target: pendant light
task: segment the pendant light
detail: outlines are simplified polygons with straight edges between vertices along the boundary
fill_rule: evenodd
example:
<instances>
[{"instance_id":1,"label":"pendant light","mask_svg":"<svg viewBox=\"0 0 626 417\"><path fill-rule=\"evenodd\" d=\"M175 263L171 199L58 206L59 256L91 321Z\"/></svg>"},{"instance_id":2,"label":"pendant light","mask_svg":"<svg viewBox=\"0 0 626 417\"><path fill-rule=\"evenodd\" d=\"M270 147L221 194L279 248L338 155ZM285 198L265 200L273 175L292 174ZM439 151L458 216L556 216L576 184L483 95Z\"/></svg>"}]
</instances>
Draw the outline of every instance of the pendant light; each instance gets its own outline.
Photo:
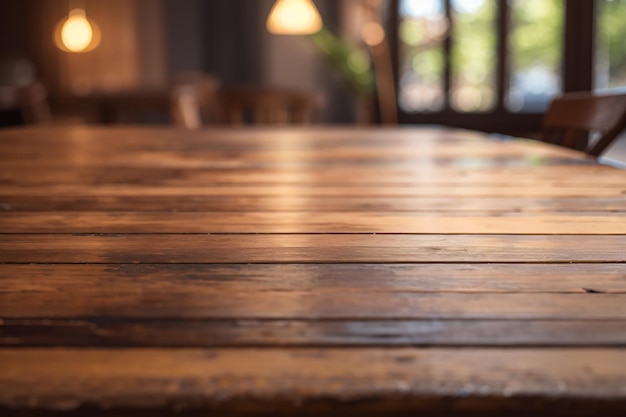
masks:
<instances>
[{"instance_id":1,"label":"pendant light","mask_svg":"<svg viewBox=\"0 0 626 417\"><path fill-rule=\"evenodd\" d=\"M277 0L269 14L266 25L269 32L278 35L309 35L319 32L322 28L323 24L322 19L316 6L311 0Z\"/></svg>"},{"instance_id":2,"label":"pendant light","mask_svg":"<svg viewBox=\"0 0 626 417\"><path fill-rule=\"evenodd\" d=\"M54 32L54 36L55 42L58 48L66 52L79 53L88 52L94 49L99 45L101 38L100 30L97 24L92 20L87 18L86 12L84 8L75 8L70 10L68 16L60 21L56 26Z\"/></svg>"}]
</instances>

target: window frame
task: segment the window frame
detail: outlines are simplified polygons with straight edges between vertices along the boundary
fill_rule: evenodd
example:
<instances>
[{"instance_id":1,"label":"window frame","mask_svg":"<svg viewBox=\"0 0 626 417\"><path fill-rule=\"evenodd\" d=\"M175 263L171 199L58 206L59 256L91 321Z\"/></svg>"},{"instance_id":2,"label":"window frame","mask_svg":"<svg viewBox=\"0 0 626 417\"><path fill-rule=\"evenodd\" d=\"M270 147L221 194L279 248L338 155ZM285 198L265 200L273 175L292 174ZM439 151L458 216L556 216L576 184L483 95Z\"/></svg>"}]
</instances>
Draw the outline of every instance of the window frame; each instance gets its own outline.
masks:
<instances>
[{"instance_id":1,"label":"window frame","mask_svg":"<svg viewBox=\"0 0 626 417\"><path fill-rule=\"evenodd\" d=\"M496 0L497 5L496 18L496 29L497 33L495 70L496 102L492 110L479 113L463 113L455 111L449 104L449 94L451 83L450 59L454 29L444 43L445 64L443 85L446 95L443 109L435 112L409 113L398 107L399 123L404 124L435 124L468 129L517 135L530 135L540 131L544 113L515 113L508 110L505 104L505 95L509 84L508 39L510 24L510 8L507 0ZM563 92L593 90L595 49L595 31L596 13L595 0L563 0L565 9L563 45L562 88ZM389 38L397 92L399 89L400 42L398 30L400 22L399 4L401 0L390 0ZM448 18L451 12L451 0L444 0Z\"/></svg>"}]
</instances>

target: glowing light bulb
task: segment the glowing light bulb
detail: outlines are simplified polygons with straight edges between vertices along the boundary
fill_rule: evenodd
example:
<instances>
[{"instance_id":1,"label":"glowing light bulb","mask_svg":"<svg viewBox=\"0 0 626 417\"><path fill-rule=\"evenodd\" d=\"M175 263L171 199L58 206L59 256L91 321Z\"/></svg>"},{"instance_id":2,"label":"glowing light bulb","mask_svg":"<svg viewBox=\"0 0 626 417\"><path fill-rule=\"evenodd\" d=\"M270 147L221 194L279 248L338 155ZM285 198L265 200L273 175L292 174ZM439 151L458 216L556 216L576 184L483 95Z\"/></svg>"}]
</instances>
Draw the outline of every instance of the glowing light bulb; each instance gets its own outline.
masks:
<instances>
[{"instance_id":1,"label":"glowing light bulb","mask_svg":"<svg viewBox=\"0 0 626 417\"><path fill-rule=\"evenodd\" d=\"M267 22L267 30L271 33L281 35L304 35L318 33L322 28L323 24L322 19L314 3L310 0L277 0L270 13Z\"/></svg>"},{"instance_id":2,"label":"glowing light bulb","mask_svg":"<svg viewBox=\"0 0 626 417\"><path fill-rule=\"evenodd\" d=\"M74 9L70 11L68 18L60 22L55 29L55 40L58 47L67 52L87 52L92 50L97 47L100 41L100 34L99 29L95 23L87 18L84 10L80 9Z\"/></svg>"},{"instance_id":3,"label":"glowing light bulb","mask_svg":"<svg viewBox=\"0 0 626 417\"><path fill-rule=\"evenodd\" d=\"M61 38L65 47L71 51L76 52L85 50L91 42L93 38L93 31L91 26L83 13L72 13L63 25L61 31Z\"/></svg>"}]
</instances>

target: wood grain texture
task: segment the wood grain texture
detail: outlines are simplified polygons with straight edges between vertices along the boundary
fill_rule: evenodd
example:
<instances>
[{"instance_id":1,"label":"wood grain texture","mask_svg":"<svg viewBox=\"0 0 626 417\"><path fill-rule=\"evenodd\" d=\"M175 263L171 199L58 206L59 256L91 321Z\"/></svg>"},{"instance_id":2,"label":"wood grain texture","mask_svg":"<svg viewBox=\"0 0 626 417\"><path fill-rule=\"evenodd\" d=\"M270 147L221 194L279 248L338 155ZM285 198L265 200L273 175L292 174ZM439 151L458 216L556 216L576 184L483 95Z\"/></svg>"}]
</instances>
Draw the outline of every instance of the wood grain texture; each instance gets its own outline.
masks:
<instances>
[{"instance_id":1,"label":"wood grain texture","mask_svg":"<svg viewBox=\"0 0 626 417\"><path fill-rule=\"evenodd\" d=\"M308 186L304 187L276 184L256 186L243 183L238 186L190 185L182 186L134 185L104 185L96 187L92 184L47 186L35 187L7 186L2 188L6 194L18 196L37 196L41 195L87 197L135 196L176 196L193 195L211 197L267 197L296 196L312 198L345 197L370 197L375 198L404 197L441 197L446 196L450 198L473 197L522 197L526 198L565 197L623 197L626 193L626 185L593 186L564 188L547 186L543 187L535 184L521 185L514 187L493 185L448 187L430 186L390 186L381 185L368 187L334 186Z\"/></svg>"},{"instance_id":2,"label":"wood grain texture","mask_svg":"<svg viewBox=\"0 0 626 417\"><path fill-rule=\"evenodd\" d=\"M535 320L578 319L625 319L625 264L588 265L454 265L327 265L62 265L6 265L0 275L0 316L7 318L67 318L77 317L167 319L223 319L227 318L264 319L298 318L319 319L398 319L408 318L445 319L531 319Z\"/></svg>"},{"instance_id":3,"label":"wood grain texture","mask_svg":"<svg viewBox=\"0 0 626 417\"><path fill-rule=\"evenodd\" d=\"M261 234L229 235L194 234L110 235L64 235L0 234L0 262L9 263L253 263L505 263L518 262L551 263L626 262L626 236L533 236L499 235L441 235L325 234L310 235L302 234Z\"/></svg>"},{"instance_id":4,"label":"wood grain texture","mask_svg":"<svg viewBox=\"0 0 626 417\"><path fill-rule=\"evenodd\" d=\"M362 349L356 350L322 349L248 349L110 350L34 349L24 350L2 349L0 353L0 361L3 371L0 375L0 402L13 408L71 410L87 405L108 409L147 407L173 409L200 407L216 411L248 406L299 409L321 402L338 412L365 398L374 411L429 410L444 411L447 398L455 398L462 392L462 397L447 406L448 412L484 411L505 413L507 409L528 412L532 410L546 414L559 409L557 398L564 396L561 405L567 409L583 406L583 414L592 410L611 412L615 416L624 406L623 394L626 383L626 352L616 349L514 349L504 350L460 349Z\"/></svg>"},{"instance_id":5,"label":"wood grain texture","mask_svg":"<svg viewBox=\"0 0 626 417\"><path fill-rule=\"evenodd\" d=\"M278 234L347 233L434 234L511 234L524 235L528 234L543 235L555 234L568 235L626 235L626 213L606 213L591 215L574 214L546 215L535 214L531 215L516 214L459 216L426 213L344 212L330 212L320 213L299 211L295 212L223 213L182 213L73 212L63 213L47 212L29 213L5 213L0 220L0 230L4 233L151 233L158 229L162 233L274 233Z\"/></svg>"},{"instance_id":6,"label":"wood grain texture","mask_svg":"<svg viewBox=\"0 0 626 417\"><path fill-rule=\"evenodd\" d=\"M8 129L0 133L0 416L178 416L391 416L623 417L626 412L626 171L601 165L578 152L526 140L503 140L472 132L443 129L218 129L187 131L178 129L63 127Z\"/></svg>"},{"instance_id":7,"label":"wood grain texture","mask_svg":"<svg viewBox=\"0 0 626 417\"><path fill-rule=\"evenodd\" d=\"M32 295L28 298L15 294L5 294L1 296L0 314L6 318L61 318L84 317L164 319L175 318L192 320L199 319L219 319L242 318L278 319L286 317L302 319L487 319L580 320L584 319L611 320L626 320L626 296L622 294L570 294L566 295L548 294L427 294L418 293L365 291L344 293L340 292L302 291L276 292L225 292L205 291L195 293L143 291L136 293L123 292L116 289L94 289L88 295L79 299L62 294L40 297Z\"/></svg>"},{"instance_id":8,"label":"wood grain texture","mask_svg":"<svg viewBox=\"0 0 626 417\"><path fill-rule=\"evenodd\" d=\"M9 212L33 212L96 211L117 212L121 211L149 213L160 212L209 212L213 213L282 212L310 212L321 213L332 212L336 213L349 212L404 212L419 213L423 212L487 214L512 213L564 213L568 214L583 213L626 213L626 195L615 197L486 197L471 196L450 198L446 197L350 197L341 196L312 198L297 195L267 196L200 196L191 194L175 196L165 195L141 196L90 196L50 195L41 193L21 196L9 195L0 195L0 211Z\"/></svg>"},{"instance_id":9,"label":"wood grain texture","mask_svg":"<svg viewBox=\"0 0 626 417\"><path fill-rule=\"evenodd\" d=\"M4 265L0 269L0 294L17 293L26 298L36 294L87 297L94 288L111 289L124 293L174 292L193 293L210 290L226 293L243 291L254 292L272 291L279 292L291 291L342 292L377 291L431 293L525 293L584 294L590 289L603 294L626 294L626 263L588 264L581 263L545 264L438 264L423 264L298 264L175 265L169 264L148 265L132 264L76 265L42 264Z\"/></svg>"},{"instance_id":10,"label":"wood grain texture","mask_svg":"<svg viewBox=\"0 0 626 417\"><path fill-rule=\"evenodd\" d=\"M33 187L58 184L136 184L140 181L154 185L171 186L190 183L219 186L248 184L264 186L273 184L296 185L369 187L378 185L397 186L473 186L489 185L505 187L515 180L518 184L557 187L586 187L595 185L593 174L602 173L602 186L624 186L626 171L592 165L576 166L538 166L535 171L516 167L494 168L416 167L399 168L392 166L374 170L370 167L349 165L329 167L323 171L304 167L277 167L232 169L208 166L187 168L183 167L143 166L135 164L105 166L70 167L66 170L59 170L57 165L43 166L34 172L31 166L13 166L10 170L0 171L0 184Z\"/></svg>"},{"instance_id":11,"label":"wood grain texture","mask_svg":"<svg viewBox=\"0 0 626 417\"><path fill-rule=\"evenodd\" d=\"M444 320L440 319L418 320L357 320L353 319L297 320L240 319L234 320L146 320L126 318L122 320L101 318L91 319L4 319L0 326L0 347L87 347L94 346L124 348L153 347L189 348L194 347L253 347L260 348L277 347L382 347L497 347L501 348L520 347L613 347L626 348L626 321L622 320L512 320Z\"/></svg>"}]
</instances>

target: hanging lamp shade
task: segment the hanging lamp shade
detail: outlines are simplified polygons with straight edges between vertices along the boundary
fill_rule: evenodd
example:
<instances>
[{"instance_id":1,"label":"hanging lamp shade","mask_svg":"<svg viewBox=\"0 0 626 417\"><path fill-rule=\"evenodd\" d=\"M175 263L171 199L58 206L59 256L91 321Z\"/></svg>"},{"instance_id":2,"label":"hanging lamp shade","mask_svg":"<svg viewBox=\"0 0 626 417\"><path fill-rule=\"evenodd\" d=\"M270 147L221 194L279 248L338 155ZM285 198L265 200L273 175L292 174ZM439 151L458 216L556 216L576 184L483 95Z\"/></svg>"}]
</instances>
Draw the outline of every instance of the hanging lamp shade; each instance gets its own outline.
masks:
<instances>
[{"instance_id":1,"label":"hanging lamp shade","mask_svg":"<svg viewBox=\"0 0 626 417\"><path fill-rule=\"evenodd\" d=\"M72 52L77 53L84 52L88 52L94 49L99 45L101 38L101 34L98 25L92 20L87 18L86 13L84 9L72 9L67 17L61 20L56 26L54 32L55 43L58 48L66 52Z\"/></svg>"},{"instance_id":2,"label":"hanging lamp shade","mask_svg":"<svg viewBox=\"0 0 626 417\"><path fill-rule=\"evenodd\" d=\"M322 19L316 6L311 0L277 0L269 14L266 25L269 32L273 34L282 35L307 35L319 32L322 28L323 24Z\"/></svg>"}]
</instances>

